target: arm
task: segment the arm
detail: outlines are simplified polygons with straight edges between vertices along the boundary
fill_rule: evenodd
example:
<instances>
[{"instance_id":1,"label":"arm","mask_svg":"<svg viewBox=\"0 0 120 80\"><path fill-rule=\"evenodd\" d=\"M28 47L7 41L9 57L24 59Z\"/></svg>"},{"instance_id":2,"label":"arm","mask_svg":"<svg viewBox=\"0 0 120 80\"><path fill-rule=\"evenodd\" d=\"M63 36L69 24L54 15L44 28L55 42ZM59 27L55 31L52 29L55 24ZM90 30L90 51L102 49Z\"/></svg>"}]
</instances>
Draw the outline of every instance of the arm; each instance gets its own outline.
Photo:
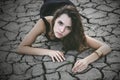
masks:
<instances>
[{"instance_id":1,"label":"arm","mask_svg":"<svg viewBox=\"0 0 120 80\"><path fill-rule=\"evenodd\" d=\"M111 48L105 43L99 41L93 38L86 35L86 40L89 47L96 49L96 51L92 53L92 54L88 56L83 59L79 60L75 63L73 68L72 71L75 72L80 72L87 68L88 64L89 64L95 61L101 57L99 56L103 56L107 54L111 51Z\"/></svg>"},{"instance_id":2,"label":"arm","mask_svg":"<svg viewBox=\"0 0 120 80\"><path fill-rule=\"evenodd\" d=\"M46 31L45 26L45 25L42 19L40 19L35 25L33 28L25 37L18 47L17 52L22 54L35 55L49 55L52 59L54 62L56 58L57 61L63 61L64 58L62 53L58 51L51 50L42 48L35 48L31 47L32 43L36 40L37 36L45 32Z\"/></svg>"},{"instance_id":3,"label":"arm","mask_svg":"<svg viewBox=\"0 0 120 80\"><path fill-rule=\"evenodd\" d=\"M23 41L20 44L18 47L17 52L22 54L30 54L30 55L42 55L43 54L44 55L45 53L42 53L42 52L45 52L43 50L42 51L37 48L34 48L30 46L32 45L32 43L34 42L38 35L42 34L43 32L45 32L45 25L43 23L42 19L41 19L35 25L31 31L24 37ZM46 50L45 50L46 51ZM39 52L39 53L38 53ZM41 53L41 54L40 54Z\"/></svg>"},{"instance_id":4,"label":"arm","mask_svg":"<svg viewBox=\"0 0 120 80\"><path fill-rule=\"evenodd\" d=\"M107 45L107 44L97 40L93 38L86 35L87 44L92 48L96 49L97 50L90 55L85 58L87 60L88 64L89 64L95 61L101 57L99 56L103 56L109 53L111 50L110 46Z\"/></svg>"}]
</instances>

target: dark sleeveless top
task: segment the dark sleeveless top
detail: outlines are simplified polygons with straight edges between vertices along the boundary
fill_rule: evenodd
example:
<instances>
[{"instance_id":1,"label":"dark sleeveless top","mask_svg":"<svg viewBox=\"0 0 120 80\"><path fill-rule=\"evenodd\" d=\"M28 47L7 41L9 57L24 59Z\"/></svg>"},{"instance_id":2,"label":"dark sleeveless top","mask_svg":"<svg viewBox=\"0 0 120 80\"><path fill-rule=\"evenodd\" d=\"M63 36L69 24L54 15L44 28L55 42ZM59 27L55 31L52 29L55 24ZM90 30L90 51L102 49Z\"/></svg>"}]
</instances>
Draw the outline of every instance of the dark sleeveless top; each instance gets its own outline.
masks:
<instances>
[{"instance_id":1,"label":"dark sleeveless top","mask_svg":"<svg viewBox=\"0 0 120 80\"><path fill-rule=\"evenodd\" d=\"M46 27L46 31L45 36L46 36L48 40L52 41L59 41L61 40L56 38L54 39L52 40L52 38L51 40L49 35L50 29L50 24L46 19L45 17L41 17L41 18L44 22Z\"/></svg>"},{"instance_id":2,"label":"dark sleeveless top","mask_svg":"<svg viewBox=\"0 0 120 80\"><path fill-rule=\"evenodd\" d=\"M63 6L67 5L71 5L76 6L69 0L43 0L44 2L40 9L40 17L50 16L51 15L52 16L56 10Z\"/></svg>"}]
</instances>

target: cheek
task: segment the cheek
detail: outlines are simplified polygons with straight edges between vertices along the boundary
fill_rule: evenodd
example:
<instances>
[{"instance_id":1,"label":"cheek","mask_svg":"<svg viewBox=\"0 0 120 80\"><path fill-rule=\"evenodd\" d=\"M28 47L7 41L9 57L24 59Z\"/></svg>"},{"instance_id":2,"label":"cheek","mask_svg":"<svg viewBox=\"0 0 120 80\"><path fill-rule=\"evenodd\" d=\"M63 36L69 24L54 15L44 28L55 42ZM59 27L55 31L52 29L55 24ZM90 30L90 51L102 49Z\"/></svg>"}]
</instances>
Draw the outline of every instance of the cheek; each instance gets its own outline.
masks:
<instances>
[{"instance_id":1,"label":"cheek","mask_svg":"<svg viewBox=\"0 0 120 80\"><path fill-rule=\"evenodd\" d=\"M66 30L65 35L67 35L72 31L67 31Z\"/></svg>"},{"instance_id":2,"label":"cheek","mask_svg":"<svg viewBox=\"0 0 120 80\"><path fill-rule=\"evenodd\" d=\"M55 23L53 27L53 30L56 31L57 31L60 26L59 25Z\"/></svg>"},{"instance_id":3,"label":"cheek","mask_svg":"<svg viewBox=\"0 0 120 80\"><path fill-rule=\"evenodd\" d=\"M55 24L53 27L53 31L56 31L57 30L57 26Z\"/></svg>"}]
</instances>

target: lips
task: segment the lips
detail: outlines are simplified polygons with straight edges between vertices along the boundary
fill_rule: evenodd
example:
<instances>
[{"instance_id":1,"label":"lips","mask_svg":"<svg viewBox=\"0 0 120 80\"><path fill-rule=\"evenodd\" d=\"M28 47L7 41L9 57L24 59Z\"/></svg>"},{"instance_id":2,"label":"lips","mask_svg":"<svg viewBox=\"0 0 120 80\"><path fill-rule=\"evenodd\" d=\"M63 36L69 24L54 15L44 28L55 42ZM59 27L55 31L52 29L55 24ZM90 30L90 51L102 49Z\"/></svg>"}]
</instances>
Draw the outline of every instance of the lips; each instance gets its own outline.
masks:
<instances>
[{"instance_id":1,"label":"lips","mask_svg":"<svg viewBox=\"0 0 120 80\"><path fill-rule=\"evenodd\" d=\"M61 33L57 32L56 32L59 36L63 36Z\"/></svg>"}]
</instances>

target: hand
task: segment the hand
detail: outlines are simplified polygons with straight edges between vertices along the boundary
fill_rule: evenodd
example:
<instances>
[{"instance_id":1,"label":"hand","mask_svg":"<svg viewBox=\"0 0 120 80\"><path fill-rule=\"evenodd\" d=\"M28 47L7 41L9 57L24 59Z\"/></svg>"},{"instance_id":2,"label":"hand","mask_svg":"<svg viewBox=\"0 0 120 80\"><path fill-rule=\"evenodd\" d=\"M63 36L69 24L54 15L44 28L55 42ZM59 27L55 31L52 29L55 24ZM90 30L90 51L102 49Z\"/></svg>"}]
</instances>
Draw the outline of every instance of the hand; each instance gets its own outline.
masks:
<instances>
[{"instance_id":1,"label":"hand","mask_svg":"<svg viewBox=\"0 0 120 80\"><path fill-rule=\"evenodd\" d=\"M76 62L73 67L72 70L72 72L76 73L77 72L81 72L87 68L88 66L88 64L86 60L85 59L81 59L77 61Z\"/></svg>"},{"instance_id":2,"label":"hand","mask_svg":"<svg viewBox=\"0 0 120 80\"><path fill-rule=\"evenodd\" d=\"M58 51L54 51L52 50L48 55L51 57L53 62L55 62L56 59L58 62L61 62L65 60L64 54L62 52Z\"/></svg>"}]
</instances>

